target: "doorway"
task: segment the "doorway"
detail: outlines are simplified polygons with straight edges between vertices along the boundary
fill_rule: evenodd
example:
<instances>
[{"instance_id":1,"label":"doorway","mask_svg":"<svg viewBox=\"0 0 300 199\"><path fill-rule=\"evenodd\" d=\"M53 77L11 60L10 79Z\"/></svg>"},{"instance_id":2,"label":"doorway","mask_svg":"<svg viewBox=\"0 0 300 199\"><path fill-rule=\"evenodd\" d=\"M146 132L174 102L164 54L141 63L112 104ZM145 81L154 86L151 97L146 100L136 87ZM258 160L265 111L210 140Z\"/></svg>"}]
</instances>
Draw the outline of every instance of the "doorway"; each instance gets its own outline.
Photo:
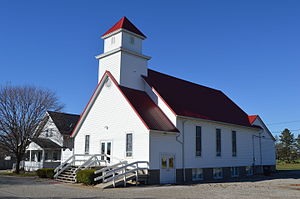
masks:
<instances>
[{"instance_id":1,"label":"doorway","mask_svg":"<svg viewBox=\"0 0 300 199\"><path fill-rule=\"evenodd\" d=\"M105 154L109 156L105 158L106 157L101 156L101 160L107 160L108 162L108 164L111 160L111 154L112 142L110 141L101 141L100 146L100 150L101 154Z\"/></svg>"},{"instance_id":2,"label":"doorway","mask_svg":"<svg viewBox=\"0 0 300 199\"><path fill-rule=\"evenodd\" d=\"M160 183L163 184L175 183L176 181L176 176L175 171L176 173L175 164L175 156L174 154L166 153L162 153L160 156Z\"/></svg>"}]
</instances>

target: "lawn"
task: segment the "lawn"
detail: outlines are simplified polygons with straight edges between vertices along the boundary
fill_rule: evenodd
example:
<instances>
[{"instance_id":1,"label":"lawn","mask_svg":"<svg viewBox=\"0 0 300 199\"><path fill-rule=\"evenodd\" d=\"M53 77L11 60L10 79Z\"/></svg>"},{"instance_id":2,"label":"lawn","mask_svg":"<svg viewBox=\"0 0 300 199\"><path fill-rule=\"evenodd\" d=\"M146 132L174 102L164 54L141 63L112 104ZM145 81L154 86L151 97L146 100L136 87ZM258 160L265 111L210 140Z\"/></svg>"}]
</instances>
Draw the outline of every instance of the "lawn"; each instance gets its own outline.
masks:
<instances>
[{"instance_id":1,"label":"lawn","mask_svg":"<svg viewBox=\"0 0 300 199\"><path fill-rule=\"evenodd\" d=\"M300 169L300 163L299 161L295 163L293 163L277 162L276 169L283 170L296 169Z\"/></svg>"},{"instance_id":2,"label":"lawn","mask_svg":"<svg viewBox=\"0 0 300 199\"><path fill-rule=\"evenodd\" d=\"M36 172L27 172L18 174L11 172L0 172L0 175L4 175L17 176L23 176L21 177L28 176L37 176Z\"/></svg>"}]
</instances>

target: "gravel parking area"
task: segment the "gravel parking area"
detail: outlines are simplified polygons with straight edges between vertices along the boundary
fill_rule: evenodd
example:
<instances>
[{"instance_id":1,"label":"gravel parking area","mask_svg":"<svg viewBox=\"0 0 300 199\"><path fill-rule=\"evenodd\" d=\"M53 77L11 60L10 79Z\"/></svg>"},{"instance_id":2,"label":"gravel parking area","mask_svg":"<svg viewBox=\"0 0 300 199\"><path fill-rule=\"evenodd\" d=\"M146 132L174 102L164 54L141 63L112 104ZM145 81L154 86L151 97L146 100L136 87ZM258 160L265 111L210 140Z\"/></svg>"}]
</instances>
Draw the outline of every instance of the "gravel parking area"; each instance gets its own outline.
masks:
<instances>
[{"instance_id":1,"label":"gravel parking area","mask_svg":"<svg viewBox=\"0 0 300 199\"><path fill-rule=\"evenodd\" d=\"M126 188L106 189L102 189L78 185L65 184L47 180L42 180L35 177L0 176L0 198L5 198L9 199L18 198L53 198L57 199L62 198L143 198L216 198L257 198L294 198L300 198L300 171L289 171L287 172L281 172L268 177L263 176L249 179L245 179L241 182L233 182L213 183L186 185L173 185L151 186L130 187Z\"/></svg>"}]
</instances>

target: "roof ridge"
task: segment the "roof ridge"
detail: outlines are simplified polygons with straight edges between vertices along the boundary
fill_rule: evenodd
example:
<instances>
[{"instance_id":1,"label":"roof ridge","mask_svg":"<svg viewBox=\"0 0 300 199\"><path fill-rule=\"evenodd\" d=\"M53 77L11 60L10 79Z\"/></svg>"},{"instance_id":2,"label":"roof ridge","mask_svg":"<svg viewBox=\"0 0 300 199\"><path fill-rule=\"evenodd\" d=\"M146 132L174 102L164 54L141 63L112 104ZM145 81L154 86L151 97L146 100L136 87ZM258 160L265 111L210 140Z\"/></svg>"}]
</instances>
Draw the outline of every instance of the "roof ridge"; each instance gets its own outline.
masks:
<instances>
[{"instance_id":1,"label":"roof ridge","mask_svg":"<svg viewBox=\"0 0 300 199\"><path fill-rule=\"evenodd\" d=\"M184 81L184 82L193 84L194 85L203 87L213 90L220 92L222 92L221 90L212 88L210 87L195 83L191 81L183 79L173 76L160 72L150 69L147 70L149 70L163 75L166 76L176 79L180 81ZM142 76L145 77L147 76Z\"/></svg>"},{"instance_id":2,"label":"roof ridge","mask_svg":"<svg viewBox=\"0 0 300 199\"><path fill-rule=\"evenodd\" d=\"M48 110L46 111L49 112L61 114L69 115L80 116L80 114L68 113L56 111L52 111Z\"/></svg>"}]
</instances>

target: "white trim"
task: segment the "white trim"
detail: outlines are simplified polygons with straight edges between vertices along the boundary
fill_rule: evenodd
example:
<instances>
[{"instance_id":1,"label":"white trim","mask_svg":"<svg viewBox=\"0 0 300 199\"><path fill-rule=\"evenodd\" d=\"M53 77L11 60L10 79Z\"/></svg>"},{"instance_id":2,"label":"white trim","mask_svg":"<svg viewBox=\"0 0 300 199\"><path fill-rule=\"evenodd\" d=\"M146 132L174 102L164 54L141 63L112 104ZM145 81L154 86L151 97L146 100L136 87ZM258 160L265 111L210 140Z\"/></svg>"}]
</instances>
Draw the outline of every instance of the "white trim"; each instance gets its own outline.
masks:
<instances>
[{"instance_id":1,"label":"white trim","mask_svg":"<svg viewBox=\"0 0 300 199\"><path fill-rule=\"evenodd\" d=\"M250 130L256 131L260 131L261 129L253 127L249 127L235 124L223 122L216 121L204 119L192 117L183 116L179 115L176 115L177 118L182 119L192 120L192 121L194 120L195 121L210 122L215 124L228 125L237 127L242 128L246 128Z\"/></svg>"},{"instance_id":2,"label":"white trim","mask_svg":"<svg viewBox=\"0 0 300 199\"><path fill-rule=\"evenodd\" d=\"M111 55L117 53L121 51L129 54L134 55L147 60L150 60L151 58L152 57L141 54L135 52L124 48L122 47L117 48L115 49L102 54L95 56L96 59L100 59Z\"/></svg>"},{"instance_id":3,"label":"white trim","mask_svg":"<svg viewBox=\"0 0 300 199\"><path fill-rule=\"evenodd\" d=\"M143 40L147 38L143 36L130 31L123 28L119 28L121 29L118 29L112 32L101 37L101 39L105 39L109 37L119 33L121 32L125 32L129 34L133 34L132 35L142 39Z\"/></svg>"},{"instance_id":4,"label":"white trim","mask_svg":"<svg viewBox=\"0 0 300 199\"><path fill-rule=\"evenodd\" d=\"M270 135L273 140L273 141L277 141L276 140L273 135L263 121L258 114L257 117L253 122L254 122L259 118L260 121L265 128L266 130L267 128L267 133Z\"/></svg>"},{"instance_id":5,"label":"white trim","mask_svg":"<svg viewBox=\"0 0 300 199\"><path fill-rule=\"evenodd\" d=\"M129 131L125 132L125 153L124 155L125 159L133 159L134 157L134 152L133 154L134 146L133 148L134 136L134 132L132 131ZM132 135L131 146L132 144L131 148L132 146L131 156L127 156L127 135L130 134Z\"/></svg>"}]
</instances>

